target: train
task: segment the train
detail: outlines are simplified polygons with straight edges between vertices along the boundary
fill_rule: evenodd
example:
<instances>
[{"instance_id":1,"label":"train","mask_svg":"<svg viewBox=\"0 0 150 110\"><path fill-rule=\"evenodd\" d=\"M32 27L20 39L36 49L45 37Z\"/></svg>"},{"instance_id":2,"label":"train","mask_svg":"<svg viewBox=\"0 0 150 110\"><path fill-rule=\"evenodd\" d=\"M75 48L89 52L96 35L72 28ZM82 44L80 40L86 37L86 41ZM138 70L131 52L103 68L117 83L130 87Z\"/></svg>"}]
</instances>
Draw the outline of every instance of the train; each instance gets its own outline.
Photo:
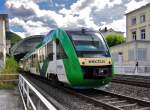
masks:
<instances>
[{"instance_id":1,"label":"train","mask_svg":"<svg viewBox=\"0 0 150 110\"><path fill-rule=\"evenodd\" d=\"M114 70L113 63L109 49L109 48L102 34L98 31L86 29L70 30L64 30L60 28L59 28L49 32L43 39L34 49L29 52L21 59L23 70L39 76L44 77L50 80L57 81L61 82L68 85L73 88L92 88L99 87L103 86L107 84L113 79L114 75Z\"/></svg>"}]
</instances>

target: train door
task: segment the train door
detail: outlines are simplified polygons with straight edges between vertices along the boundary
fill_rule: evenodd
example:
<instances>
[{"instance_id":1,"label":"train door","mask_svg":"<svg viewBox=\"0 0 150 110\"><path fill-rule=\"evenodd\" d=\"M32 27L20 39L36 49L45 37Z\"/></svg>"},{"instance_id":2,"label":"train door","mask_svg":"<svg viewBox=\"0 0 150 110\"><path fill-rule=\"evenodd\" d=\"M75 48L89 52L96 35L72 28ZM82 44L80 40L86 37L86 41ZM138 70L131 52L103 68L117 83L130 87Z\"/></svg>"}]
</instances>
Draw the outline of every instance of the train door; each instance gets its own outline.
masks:
<instances>
[{"instance_id":1,"label":"train door","mask_svg":"<svg viewBox=\"0 0 150 110\"><path fill-rule=\"evenodd\" d=\"M57 42L53 41L53 64L54 68L52 68L56 70L54 71L56 75L57 71L56 60L56 43Z\"/></svg>"},{"instance_id":2,"label":"train door","mask_svg":"<svg viewBox=\"0 0 150 110\"><path fill-rule=\"evenodd\" d=\"M65 54L63 47L62 46L62 45L59 40L56 40L56 69L58 78L60 81L68 83L67 76L66 78L66 73L64 65L63 60L67 58L66 52Z\"/></svg>"},{"instance_id":3,"label":"train door","mask_svg":"<svg viewBox=\"0 0 150 110\"><path fill-rule=\"evenodd\" d=\"M53 40L51 43L50 41L47 45L47 53L46 53L48 58L46 59L50 62L48 64L47 75L48 77L53 74L56 74L56 53L55 55L56 51L56 48L55 43Z\"/></svg>"}]
</instances>

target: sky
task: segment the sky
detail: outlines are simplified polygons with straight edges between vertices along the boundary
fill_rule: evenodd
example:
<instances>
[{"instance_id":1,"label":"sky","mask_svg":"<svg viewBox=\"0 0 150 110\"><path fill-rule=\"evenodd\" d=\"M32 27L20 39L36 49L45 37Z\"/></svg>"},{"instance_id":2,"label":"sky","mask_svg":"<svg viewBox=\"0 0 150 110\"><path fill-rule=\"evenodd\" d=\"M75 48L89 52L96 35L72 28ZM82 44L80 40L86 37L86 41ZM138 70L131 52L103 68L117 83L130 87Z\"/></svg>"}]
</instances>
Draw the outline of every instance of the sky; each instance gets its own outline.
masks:
<instances>
[{"instance_id":1,"label":"sky","mask_svg":"<svg viewBox=\"0 0 150 110\"><path fill-rule=\"evenodd\" d=\"M78 28L91 28L97 30L101 28L102 30L106 25L106 27L116 29L114 30L119 31L126 32L126 22L125 13L129 12L138 8L148 3L150 3L150 0L0 0L0 13L7 13L9 16L9 25L10 31L14 32L24 38L33 35L46 34L51 30L57 28L71 29Z\"/></svg>"}]
</instances>

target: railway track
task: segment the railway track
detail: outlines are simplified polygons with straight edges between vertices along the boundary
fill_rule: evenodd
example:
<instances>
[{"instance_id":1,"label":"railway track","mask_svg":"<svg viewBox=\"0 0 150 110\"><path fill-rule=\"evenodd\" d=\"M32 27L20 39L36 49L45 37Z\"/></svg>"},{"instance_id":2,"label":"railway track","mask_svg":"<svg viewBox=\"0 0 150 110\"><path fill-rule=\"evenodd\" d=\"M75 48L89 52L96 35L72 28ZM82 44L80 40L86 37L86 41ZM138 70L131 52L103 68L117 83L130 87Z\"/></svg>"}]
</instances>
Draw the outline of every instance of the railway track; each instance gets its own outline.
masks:
<instances>
[{"instance_id":1,"label":"railway track","mask_svg":"<svg viewBox=\"0 0 150 110\"><path fill-rule=\"evenodd\" d=\"M116 74L115 77L115 79L123 79L136 80L143 82L145 82L150 81L150 76L146 76L138 75L130 75L120 74Z\"/></svg>"},{"instance_id":2,"label":"railway track","mask_svg":"<svg viewBox=\"0 0 150 110\"><path fill-rule=\"evenodd\" d=\"M112 82L125 84L130 85L131 85L135 86L140 87L150 88L150 76L145 76L131 75L116 75L114 79L113 78Z\"/></svg>"},{"instance_id":3,"label":"railway track","mask_svg":"<svg viewBox=\"0 0 150 110\"><path fill-rule=\"evenodd\" d=\"M58 102L60 106L56 108L58 108L60 110L64 109L69 110L150 110L150 102L148 102L125 96L120 95L100 90L93 89L89 90L84 90L80 91L74 90L69 88L56 85L52 84L48 81L43 79L42 80L36 79L35 79L32 77L26 77L39 88L47 93L47 95L46 97L50 96ZM54 104L57 104L55 103L51 102Z\"/></svg>"},{"instance_id":4,"label":"railway track","mask_svg":"<svg viewBox=\"0 0 150 110\"><path fill-rule=\"evenodd\" d=\"M106 104L106 106L109 105L107 106L111 106L119 110L150 110L150 102L145 101L141 100L126 96L113 93L104 91L103 90L99 90L93 89L93 90L81 92L81 94L89 97L93 99L98 101L99 102Z\"/></svg>"}]
</instances>

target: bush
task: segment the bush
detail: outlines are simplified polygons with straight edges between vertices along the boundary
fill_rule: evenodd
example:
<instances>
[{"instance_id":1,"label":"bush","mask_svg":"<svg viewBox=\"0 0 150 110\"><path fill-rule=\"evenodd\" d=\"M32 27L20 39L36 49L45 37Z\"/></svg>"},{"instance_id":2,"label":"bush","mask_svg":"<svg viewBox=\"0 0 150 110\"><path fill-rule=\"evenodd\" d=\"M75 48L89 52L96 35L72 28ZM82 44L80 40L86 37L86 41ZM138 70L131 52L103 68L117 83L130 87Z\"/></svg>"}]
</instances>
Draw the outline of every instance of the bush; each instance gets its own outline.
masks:
<instances>
[{"instance_id":1,"label":"bush","mask_svg":"<svg viewBox=\"0 0 150 110\"><path fill-rule=\"evenodd\" d=\"M6 59L6 63L5 67L2 71L1 73L6 74L13 74L16 73L14 74L18 73L18 68L19 66L15 59L13 57L9 57L7 58Z\"/></svg>"},{"instance_id":2,"label":"bush","mask_svg":"<svg viewBox=\"0 0 150 110\"><path fill-rule=\"evenodd\" d=\"M107 42L109 46L109 47L117 45L125 42L125 38L120 34L115 33L111 33L105 36Z\"/></svg>"}]
</instances>

